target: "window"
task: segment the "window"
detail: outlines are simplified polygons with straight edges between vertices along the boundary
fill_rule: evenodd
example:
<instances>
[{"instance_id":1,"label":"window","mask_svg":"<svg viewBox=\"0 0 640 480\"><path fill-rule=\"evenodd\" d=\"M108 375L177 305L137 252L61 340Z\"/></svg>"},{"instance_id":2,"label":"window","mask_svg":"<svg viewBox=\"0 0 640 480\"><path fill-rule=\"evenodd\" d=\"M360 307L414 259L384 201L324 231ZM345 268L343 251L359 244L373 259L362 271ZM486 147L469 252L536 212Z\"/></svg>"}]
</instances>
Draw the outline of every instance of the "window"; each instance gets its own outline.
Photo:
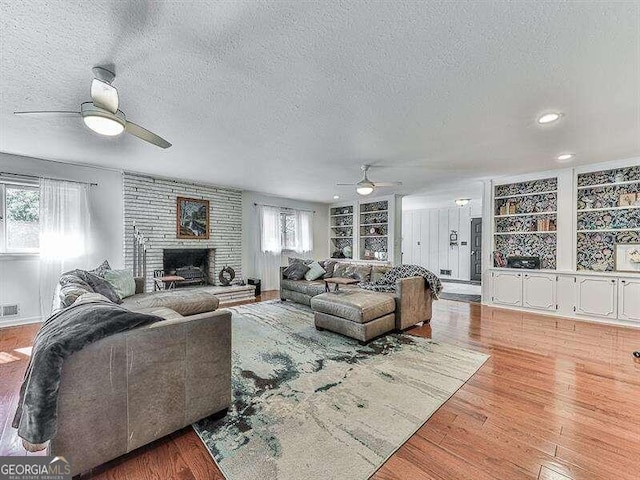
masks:
<instances>
[{"instance_id":1,"label":"window","mask_svg":"<svg viewBox=\"0 0 640 480\"><path fill-rule=\"evenodd\" d=\"M297 246L296 241L296 225L295 214L288 212L282 212L280 216L281 244L283 250L292 251L296 250Z\"/></svg>"},{"instance_id":2,"label":"window","mask_svg":"<svg viewBox=\"0 0 640 480\"><path fill-rule=\"evenodd\" d=\"M37 253L39 249L39 188L35 185L8 183L0 183L0 253Z\"/></svg>"}]
</instances>

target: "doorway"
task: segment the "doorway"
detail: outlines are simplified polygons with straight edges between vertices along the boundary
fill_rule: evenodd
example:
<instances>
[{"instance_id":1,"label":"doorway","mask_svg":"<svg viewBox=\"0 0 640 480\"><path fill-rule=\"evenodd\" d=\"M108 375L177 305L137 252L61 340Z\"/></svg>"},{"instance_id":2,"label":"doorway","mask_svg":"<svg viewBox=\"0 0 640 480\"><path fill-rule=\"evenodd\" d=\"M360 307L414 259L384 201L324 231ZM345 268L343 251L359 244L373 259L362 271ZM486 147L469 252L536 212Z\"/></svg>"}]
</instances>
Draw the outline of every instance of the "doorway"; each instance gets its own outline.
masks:
<instances>
[{"instance_id":1,"label":"doorway","mask_svg":"<svg viewBox=\"0 0 640 480\"><path fill-rule=\"evenodd\" d=\"M471 231L470 242L471 246L470 271L470 280L473 282L481 282L482 278L482 218L471 218Z\"/></svg>"}]
</instances>

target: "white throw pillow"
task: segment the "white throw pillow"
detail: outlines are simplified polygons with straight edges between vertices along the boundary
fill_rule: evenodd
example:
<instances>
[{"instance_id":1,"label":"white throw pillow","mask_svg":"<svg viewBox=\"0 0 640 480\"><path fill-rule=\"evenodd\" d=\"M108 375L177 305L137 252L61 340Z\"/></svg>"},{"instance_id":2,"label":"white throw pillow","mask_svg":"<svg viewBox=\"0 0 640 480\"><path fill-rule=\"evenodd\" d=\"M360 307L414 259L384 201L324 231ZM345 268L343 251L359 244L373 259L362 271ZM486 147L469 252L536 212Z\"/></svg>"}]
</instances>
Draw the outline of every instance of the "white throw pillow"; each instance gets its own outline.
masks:
<instances>
[{"instance_id":1,"label":"white throw pillow","mask_svg":"<svg viewBox=\"0 0 640 480\"><path fill-rule=\"evenodd\" d=\"M313 261L312 263L308 265L309 269L304 276L307 281L312 281L322 277L326 272L320 265L317 261Z\"/></svg>"}]
</instances>

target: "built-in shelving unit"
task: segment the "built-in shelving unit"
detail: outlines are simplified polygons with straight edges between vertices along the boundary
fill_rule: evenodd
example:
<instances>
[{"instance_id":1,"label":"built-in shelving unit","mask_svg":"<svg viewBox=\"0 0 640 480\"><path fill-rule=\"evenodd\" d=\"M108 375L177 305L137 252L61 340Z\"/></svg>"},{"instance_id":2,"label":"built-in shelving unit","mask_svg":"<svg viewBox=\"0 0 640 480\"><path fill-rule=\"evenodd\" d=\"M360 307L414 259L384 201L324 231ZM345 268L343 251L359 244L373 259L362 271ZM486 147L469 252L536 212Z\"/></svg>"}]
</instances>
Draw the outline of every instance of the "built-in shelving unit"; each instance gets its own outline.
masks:
<instances>
[{"instance_id":1,"label":"built-in shelving unit","mask_svg":"<svg viewBox=\"0 0 640 480\"><path fill-rule=\"evenodd\" d=\"M332 258L347 258L360 261L393 263L400 262L402 258L401 247L401 230L402 206L400 197L393 195L363 199L349 203L334 204L329 207L330 220L329 235L329 253Z\"/></svg>"},{"instance_id":2,"label":"built-in shelving unit","mask_svg":"<svg viewBox=\"0 0 640 480\"><path fill-rule=\"evenodd\" d=\"M494 245L494 251L500 252L505 259L511 256L535 256L540 257L542 269L552 269L556 268L557 246L556 232L557 228L557 178L553 177L543 179L496 185L494 191L494 217L493 221Z\"/></svg>"},{"instance_id":3,"label":"built-in shelving unit","mask_svg":"<svg viewBox=\"0 0 640 480\"><path fill-rule=\"evenodd\" d=\"M345 258L352 259L354 250L354 227L355 205L343 205L330 208L330 254L333 256L341 255Z\"/></svg>"},{"instance_id":4,"label":"built-in shelving unit","mask_svg":"<svg viewBox=\"0 0 640 480\"><path fill-rule=\"evenodd\" d=\"M576 264L577 270L611 271L615 270L615 245L619 243L640 243L640 166L626 167L578 174L576 179L577 187L576 222L577 235Z\"/></svg>"},{"instance_id":5,"label":"built-in shelving unit","mask_svg":"<svg viewBox=\"0 0 640 480\"><path fill-rule=\"evenodd\" d=\"M389 201L384 200L380 201L364 202L360 203L359 226L359 237L361 241L359 246L360 254L359 258L363 260L370 260L387 261L389 248Z\"/></svg>"}]
</instances>

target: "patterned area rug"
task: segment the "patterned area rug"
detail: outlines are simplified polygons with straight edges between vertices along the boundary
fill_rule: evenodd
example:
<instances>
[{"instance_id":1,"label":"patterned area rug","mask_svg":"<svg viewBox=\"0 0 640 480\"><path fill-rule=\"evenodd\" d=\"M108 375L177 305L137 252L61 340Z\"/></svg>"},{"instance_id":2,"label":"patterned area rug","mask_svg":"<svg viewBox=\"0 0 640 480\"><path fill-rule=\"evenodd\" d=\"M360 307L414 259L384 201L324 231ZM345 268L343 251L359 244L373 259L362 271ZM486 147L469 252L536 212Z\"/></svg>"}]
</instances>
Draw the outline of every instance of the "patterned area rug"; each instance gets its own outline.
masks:
<instances>
[{"instance_id":1,"label":"patterned area rug","mask_svg":"<svg viewBox=\"0 0 640 480\"><path fill-rule=\"evenodd\" d=\"M468 380L487 359L487 355L405 334L393 334L362 347L354 340L325 331L319 332L313 327L313 311L303 306L280 300L233 307L233 378L234 402L226 417L217 421L206 419L194 424L194 428L226 477L231 480L367 479L454 393Z\"/></svg>"}]
</instances>

